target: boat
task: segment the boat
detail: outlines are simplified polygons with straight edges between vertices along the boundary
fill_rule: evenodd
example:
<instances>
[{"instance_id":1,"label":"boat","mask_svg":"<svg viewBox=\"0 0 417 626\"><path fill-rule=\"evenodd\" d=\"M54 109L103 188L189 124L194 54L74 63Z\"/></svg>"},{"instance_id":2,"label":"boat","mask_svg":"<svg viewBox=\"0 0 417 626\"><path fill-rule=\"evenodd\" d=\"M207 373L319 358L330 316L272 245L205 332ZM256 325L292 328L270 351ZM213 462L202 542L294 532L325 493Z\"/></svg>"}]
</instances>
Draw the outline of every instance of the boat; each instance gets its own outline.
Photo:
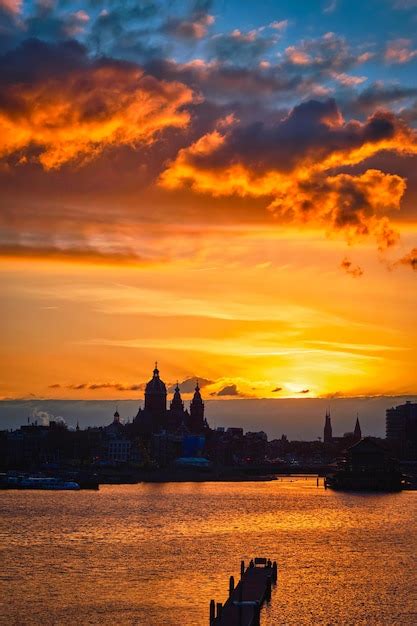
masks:
<instances>
[{"instance_id":1,"label":"boat","mask_svg":"<svg viewBox=\"0 0 417 626\"><path fill-rule=\"evenodd\" d=\"M80 490L80 485L74 481L63 480L59 478L51 477L12 476L4 476L0 482L0 489L21 490L69 490L73 491Z\"/></svg>"}]
</instances>

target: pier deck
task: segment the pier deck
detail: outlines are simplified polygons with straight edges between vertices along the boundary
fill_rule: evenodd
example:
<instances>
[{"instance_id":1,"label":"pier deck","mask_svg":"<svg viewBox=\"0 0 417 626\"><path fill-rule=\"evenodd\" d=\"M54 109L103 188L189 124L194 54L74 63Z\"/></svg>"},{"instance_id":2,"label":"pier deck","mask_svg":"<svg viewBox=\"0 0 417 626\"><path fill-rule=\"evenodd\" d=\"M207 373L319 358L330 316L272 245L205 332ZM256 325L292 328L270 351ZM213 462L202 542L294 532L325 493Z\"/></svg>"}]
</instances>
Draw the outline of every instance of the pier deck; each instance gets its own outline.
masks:
<instances>
[{"instance_id":1,"label":"pier deck","mask_svg":"<svg viewBox=\"0 0 417 626\"><path fill-rule=\"evenodd\" d=\"M277 582L277 564L263 558L258 558L251 561L249 567L245 568L244 562L241 563L241 578L235 588L233 577L230 577L229 588L229 597L223 606L220 602L215 605L214 599L210 604L210 626L258 626L260 622L260 611L263 603L271 598L271 586Z\"/></svg>"}]
</instances>

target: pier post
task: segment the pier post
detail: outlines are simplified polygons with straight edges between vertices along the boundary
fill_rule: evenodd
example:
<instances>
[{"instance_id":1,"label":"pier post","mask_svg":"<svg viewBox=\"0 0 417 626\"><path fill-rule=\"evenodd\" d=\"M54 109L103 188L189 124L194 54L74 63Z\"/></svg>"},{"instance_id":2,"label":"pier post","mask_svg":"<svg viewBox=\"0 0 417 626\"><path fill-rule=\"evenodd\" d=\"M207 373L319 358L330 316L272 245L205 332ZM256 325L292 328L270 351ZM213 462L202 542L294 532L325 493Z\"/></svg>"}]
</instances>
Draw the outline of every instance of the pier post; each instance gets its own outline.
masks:
<instances>
[{"instance_id":1,"label":"pier post","mask_svg":"<svg viewBox=\"0 0 417 626\"><path fill-rule=\"evenodd\" d=\"M243 577L245 570L245 564L243 559L241 562L240 573L242 578Z\"/></svg>"},{"instance_id":2,"label":"pier post","mask_svg":"<svg viewBox=\"0 0 417 626\"><path fill-rule=\"evenodd\" d=\"M272 572L273 582L275 583L277 582L278 574L278 568L277 563L278 562L274 561L272 567Z\"/></svg>"},{"instance_id":3,"label":"pier post","mask_svg":"<svg viewBox=\"0 0 417 626\"><path fill-rule=\"evenodd\" d=\"M229 596L231 596L234 590L235 583L234 582L234 577L232 576L230 576L229 583Z\"/></svg>"},{"instance_id":4,"label":"pier post","mask_svg":"<svg viewBox=\"0 0 417 626\"><path fill-rule=\"evenodd\" d=\"M258 602L254 607L254 611L253 615L254 617L253 622L254 626L260 626L260 616L261 606Z\"/></svg>"},{"instance_id":5,"label":"pier post","mask_svg":"<svg viewBox=\"0 0 417 626\"><path fill-rule=\"evenodd\" d=\"M213 598L210 602L210 614L209 612L210 618L209 616L210 623L209 621L210 625L211 626L214 624L215 616L215 601Z\"/></svg>"},{"instance_id":6,"label":"pier post","mask_svg":"<svg viewBox=\"0 0 417 626\"><path fill-rule=\"evenodd\" d=\"M243 577L238 587L239 591L239 595L238 599L239 605L239 626L242 626L242 611L243 591ZM242 560L242 562L244 566L244 562Z\"/></svg>"},{"instance_id":7,"label":"pier post","mask_svg":"<svg viewBox=\"0 0 417 626\"><path fill-rule=\"evenodd\" d=\"M272 582L272 578L269 574L267 577L267 581L266 592L265 596L268 602L271 598Z\"/></svg>"},{"instance_id":8,"label":"pier post","mask_svg":"<svg viewBox=\"0 0 417 626\"><path fill-rule=\"evenodd\" d=\"M217 603L216 618L216 619L220 620L221 619L222 611L222 603Z\"/></svg>"}]
</instances>

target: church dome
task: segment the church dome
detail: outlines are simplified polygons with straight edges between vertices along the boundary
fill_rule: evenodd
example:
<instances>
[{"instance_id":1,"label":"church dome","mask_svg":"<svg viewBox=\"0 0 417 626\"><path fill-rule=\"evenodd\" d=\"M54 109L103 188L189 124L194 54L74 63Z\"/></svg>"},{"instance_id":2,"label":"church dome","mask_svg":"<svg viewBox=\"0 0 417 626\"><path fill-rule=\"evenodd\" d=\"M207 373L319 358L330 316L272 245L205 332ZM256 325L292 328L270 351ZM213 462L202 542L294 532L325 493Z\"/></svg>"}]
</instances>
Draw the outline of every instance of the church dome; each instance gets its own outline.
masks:
<instances>
[{"instance_id":1,"label":"church dome","mask_svg":"<svg viewBox=\"0 0 417 626\"><path fill-rule=\"evenodd\" d=\"M153 378L147 383L145 391L146 395L166 395L167 393L166 386L164 382L160 379L159 375L159 371L157 367L157 363L155 363L155 368L153 372Z\"/></svg>"}]
</instances>

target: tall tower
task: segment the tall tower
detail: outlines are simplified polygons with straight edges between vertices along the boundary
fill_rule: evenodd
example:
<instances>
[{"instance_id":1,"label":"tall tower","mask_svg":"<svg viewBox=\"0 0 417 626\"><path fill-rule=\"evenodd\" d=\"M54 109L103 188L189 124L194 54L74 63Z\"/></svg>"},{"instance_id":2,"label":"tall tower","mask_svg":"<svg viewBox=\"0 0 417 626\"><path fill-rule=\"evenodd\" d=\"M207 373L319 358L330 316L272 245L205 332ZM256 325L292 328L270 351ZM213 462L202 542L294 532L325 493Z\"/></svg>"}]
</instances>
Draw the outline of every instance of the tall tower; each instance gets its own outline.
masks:
<instances>
[{"instance_id":1,"label":"tall tower","mask_svg":"<svg viewBox=\"0 0 417 626\"><path fill-rule=\"evenodd\" d=\"M356 425L355 423L354 433L354 437L355 441L360 441L362 438L361 429L358 417L358 415L357 414Z\"/></svg>"},{"instance_id":2,"label":"tall tower","mask_svg":"<svg viewBox=\"0 0 417 626\"><path fill-rule=\"evenodd\" d=\"M199 385L197 381L193 398L190 404L190 425L191 431L195 433L201 433L204 429L204 404L201 395Z\"/></svg>"},{"instance_id":3,"label":"tall tower","mask_svg":"<svg viewBox=\"0 0 417 626\"><path fill-rule=\"evenodd\" d=\"M152 420L157 427L164 427L166 419L166 408L167 392L165 383L160 378L156 361L153 373L153 377L147 384L145 390L145 410L152 416Z\"/></svg>"},{"instance_id":4,"label":"tall tower","mask_svg":"<svg viewBox=\"0 0 417 626\"><path fill-rule=\"evenodd\" d=\"M330 411L326 411L325 420L324 432L324 436L323 439L324 443L332 443L332 429L331 422Z\"/></svg>"}]
</instances>

